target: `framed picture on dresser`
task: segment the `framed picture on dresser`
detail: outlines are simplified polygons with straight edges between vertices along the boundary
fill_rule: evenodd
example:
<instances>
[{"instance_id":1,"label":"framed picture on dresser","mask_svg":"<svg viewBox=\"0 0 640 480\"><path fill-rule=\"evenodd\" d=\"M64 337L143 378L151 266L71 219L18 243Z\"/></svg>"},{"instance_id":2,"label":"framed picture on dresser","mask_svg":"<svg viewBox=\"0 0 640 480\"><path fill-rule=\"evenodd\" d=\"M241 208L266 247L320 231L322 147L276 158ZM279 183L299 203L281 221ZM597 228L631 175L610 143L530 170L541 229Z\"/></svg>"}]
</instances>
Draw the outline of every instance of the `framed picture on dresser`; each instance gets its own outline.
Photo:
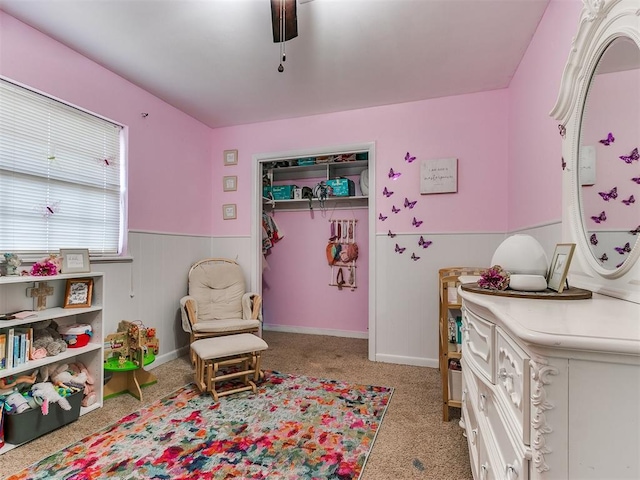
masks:
<instances>
[{"instance_id":1,"label":"framed picture on dresser","mask_svg":"<svg viewBox=\"0 0 640 480\"><path fill-rule=\"evenodd\" d=\"M561 294L564 289L566 280L576 243L567 243L565 244L557 244L554 253L547 276L547 282L548 288L556 291Z\"/></svg>"}]
</instances>

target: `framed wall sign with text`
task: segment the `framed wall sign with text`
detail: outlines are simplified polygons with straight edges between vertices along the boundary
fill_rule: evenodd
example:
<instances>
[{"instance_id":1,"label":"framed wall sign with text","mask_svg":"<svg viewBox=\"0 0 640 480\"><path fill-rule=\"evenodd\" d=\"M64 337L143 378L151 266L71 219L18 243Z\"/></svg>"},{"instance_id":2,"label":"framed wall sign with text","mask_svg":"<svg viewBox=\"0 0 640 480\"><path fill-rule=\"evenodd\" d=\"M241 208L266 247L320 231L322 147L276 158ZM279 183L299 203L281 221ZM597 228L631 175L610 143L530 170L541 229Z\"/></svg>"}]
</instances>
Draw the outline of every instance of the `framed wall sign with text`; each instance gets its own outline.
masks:
<instances>
[{"instance_id":1,"label":"framed wall sign with text","mask_svg":"<svg viewBox=\"0 0 640 480\"><path fill-rule=\"evenodd\" d=\"M443 159L422 160L420 168L420 194L449 193L457 193L457 158L441 158Z\"/></svg>"}]
</instances>

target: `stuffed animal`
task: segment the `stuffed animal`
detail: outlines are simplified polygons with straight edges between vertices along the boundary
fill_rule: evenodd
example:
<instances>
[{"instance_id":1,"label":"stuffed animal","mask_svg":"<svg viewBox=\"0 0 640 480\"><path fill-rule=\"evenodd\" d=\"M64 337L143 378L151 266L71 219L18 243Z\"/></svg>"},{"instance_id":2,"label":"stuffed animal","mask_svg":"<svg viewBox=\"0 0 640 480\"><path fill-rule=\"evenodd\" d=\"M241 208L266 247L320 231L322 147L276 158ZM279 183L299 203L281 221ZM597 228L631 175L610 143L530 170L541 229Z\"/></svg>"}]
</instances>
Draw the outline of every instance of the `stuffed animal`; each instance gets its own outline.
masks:
<instances>
[{"instance_id":1,"label":"stuffed animal","mask_svg":"<svg viewBox=\"0 0 640 480\"><path fill-rule=\"evenodd\" d=\"M54 356L66 350L68 345L66 344L57 330L57 325L54 321L48 320L47 321L39 322L32 325L33 331L33 349L37 351L43 348L46 352L47 356Z\"/></svg>"},{"instance_id":2,"label":"stuffed animal","mask_svg":"<svg viewBox=\"0 0 640 480\"><path fill-rule=\"evenodd\" d=\"M51 381L54 385L68 388L73 387L83 389L87 381L87 375L83 372L77 373L66 364L62 364L57 366L50 376Z\"/></svg>"},{"instance_id":3,"label":"stuffed animal","mask_svg":"<svg viewBox=\"0 0 640 480\"><path fill-rule=\"evenodd\" d=\"M70 410L71 406L66 398L62 397L56 390L53 384L49 382L41 382L33 385L31 389L32 395L35 398L39 398L43 400L42 406L41 406L43 415L48 415L49 402L58 403L61 408L65 410Z\"/></svg>"}]
</instances>

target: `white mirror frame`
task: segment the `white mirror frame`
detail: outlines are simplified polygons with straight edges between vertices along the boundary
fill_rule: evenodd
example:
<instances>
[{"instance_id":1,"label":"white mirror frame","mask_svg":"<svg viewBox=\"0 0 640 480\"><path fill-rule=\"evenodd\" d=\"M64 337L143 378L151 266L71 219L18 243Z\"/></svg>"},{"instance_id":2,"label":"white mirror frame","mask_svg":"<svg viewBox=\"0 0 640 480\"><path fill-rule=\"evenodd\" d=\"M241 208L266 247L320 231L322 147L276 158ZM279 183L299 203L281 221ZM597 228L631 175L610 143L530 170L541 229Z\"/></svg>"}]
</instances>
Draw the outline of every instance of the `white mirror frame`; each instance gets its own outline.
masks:
<instances>
[{"instance_id":1,"label":"white mirror frame","mask_svg":"<svg viewBox=\"0 0 640 480\"><path fill-rule=\"evenodd\" d=\"M589 246L580 206L580 190L578 162L580 130L584 106L590 82L598 62L607 46L616 38L623 36L632 39L640 50L640 5L638 0L583 0L584 4L577 32L572 43L568 60L564 70L557 102L550 115L559 121L559 130L563 133L562 154L566 167L563 171L563 184L562 233L563 241L577 244L569 274L569 281L572 285L640 304L640 246L638 241L622 266L614 270L607 270L600 265L593 255Z\"/></svg>"}]
</instances>

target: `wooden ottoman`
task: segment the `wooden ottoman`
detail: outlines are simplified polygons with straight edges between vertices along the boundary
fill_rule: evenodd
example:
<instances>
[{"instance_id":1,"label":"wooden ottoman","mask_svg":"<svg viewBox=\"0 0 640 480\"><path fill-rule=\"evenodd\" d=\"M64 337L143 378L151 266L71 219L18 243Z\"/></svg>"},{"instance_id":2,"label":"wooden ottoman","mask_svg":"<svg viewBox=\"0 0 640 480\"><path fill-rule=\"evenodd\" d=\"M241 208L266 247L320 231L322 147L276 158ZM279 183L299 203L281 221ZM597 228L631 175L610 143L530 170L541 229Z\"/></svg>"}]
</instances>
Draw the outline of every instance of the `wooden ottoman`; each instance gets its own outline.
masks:
<instances>
[{"instance_id":1,"label":"wooden ottoman","mask_svg":"<svg viewBox=\"0 0 640 480\"><path fill-rule=\"evenodd\" d=\"M260 379L260 352L269 348L266 342L257 336L249 333L244 333L197 340L191 344L191 350L195 357L195 383L201 391L209 391L216 402L222 396L243 391L250 390L257 392L255 381ZM216 383L230 380L239 379L243 385L221 391L216 390ZM219 369L223 366L235 367L224 372Z\"/></svg>"}]
</instances>

